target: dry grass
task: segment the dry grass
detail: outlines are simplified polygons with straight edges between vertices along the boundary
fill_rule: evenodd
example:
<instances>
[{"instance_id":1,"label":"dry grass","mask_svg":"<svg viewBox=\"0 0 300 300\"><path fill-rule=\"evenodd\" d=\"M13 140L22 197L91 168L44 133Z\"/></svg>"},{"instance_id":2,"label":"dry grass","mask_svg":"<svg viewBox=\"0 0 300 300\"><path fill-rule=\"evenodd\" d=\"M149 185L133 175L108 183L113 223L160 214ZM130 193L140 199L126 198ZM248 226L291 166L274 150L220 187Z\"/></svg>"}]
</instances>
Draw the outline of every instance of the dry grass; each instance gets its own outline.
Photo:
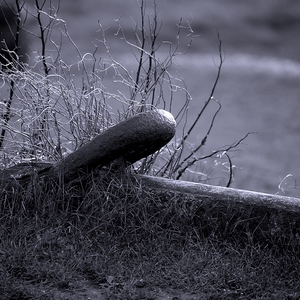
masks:
<instances>
[{"instance_id":1,"label":"dry grass","mask_svg":"<svg viewBox=\"0 0 300 300\"><path fill-rule=\"evenodd\" d=\"M299 295L299 217L294 215L287 216L274 212L257 211L254 207L234 207L216 199L215 202L170 193L158 195L146 190L141 190L138 182L133 182L127 170L121 170L116 173L109 173L105 176L91 176L84 184L45 192L38 186L1 203L1 242L0 246L1 268L1 283L0 290L6 299L84 299L84 295L91 295L92 291L97 292L91 299L162 299L170 296L187 299L193 295L198 299L275 299L297 299ZM34 192L37 197L28 196Z\"/></svg>"},{"instance_id":2,"label":"dry grass","mask_svg":"<svg viewBox=\"0 0 300 300\"><path fill-rule=\"evenodd\" d=\"M170 177L177 177L194 163L210 158L217 159L221 154L231 160L227 153L240 142L203 158L198 152L205 143L220 107L213 96L224 58L219 47L220 64L211 93L189 128L179 134L179 138L160 152L129 169L122 168L113 172L108 168L90 174L71 185L49 184L45 187L40 181L34 181L27 187L12 191L2 190L0 196L0 292L4 299L160 299L275 299L299 299L299 216L291 214L284 215L277 211L259 211L250 205L245 207L210 199L193 198L173 193L155 193L151 190L141 189L139 182L130 176L131 172L158 174ZM3 122L4 129L1 165L6 166L31 159L53 161L58 160L116 122L140 111L161 105L172 111L173 92L179 90L185 94L184 103L176 114L176 119L186 124L190 96L182 82L173 77L169 71L173 58L177 55L178 43L169 48L169 54L163 61L155 51L156 47L153 38L158 36L157 19L144 26L139 24L134 34L136 45L126 38L120 27L121 36L136 58L137 68L135 73L129 71L109 54L109 64L100 64L94 53L82 55L75 45L80 61L77 65L82 73L82 81L79 85L72 80L71 66L64 63L60 56L60 44L41 36L42 50L33 69L19 69L18 65L8 73L1 70L1 77L10 90L10 96L2 101L4 111L8 114L7 123ZM200 144L194 146L186 157L182 149L188 148L187 138L201 117L203 112L212 101L218 106ZM41 7L35 16L36 20L49 20L48 24L40 26L41 33L47 26L50 33L58 22L71 43L63 21L55 18L55 11L43 12ZM120 84L128 88L127 95L122 92L114 94L106 90L102 80L108 72L113 72L116 84ZM45 45L50 40L57 56L48 55ZM114 114L108 102L111 98L120 106ZM109 50L103 29L99 26L102 44ZM141 6L142 25L145 20L145 9ZM178 33L191 27L178 25ZM233 179L229 170L228 183ZM146 31L151 28L153 35Z\"/></svg>"}]
</instances>

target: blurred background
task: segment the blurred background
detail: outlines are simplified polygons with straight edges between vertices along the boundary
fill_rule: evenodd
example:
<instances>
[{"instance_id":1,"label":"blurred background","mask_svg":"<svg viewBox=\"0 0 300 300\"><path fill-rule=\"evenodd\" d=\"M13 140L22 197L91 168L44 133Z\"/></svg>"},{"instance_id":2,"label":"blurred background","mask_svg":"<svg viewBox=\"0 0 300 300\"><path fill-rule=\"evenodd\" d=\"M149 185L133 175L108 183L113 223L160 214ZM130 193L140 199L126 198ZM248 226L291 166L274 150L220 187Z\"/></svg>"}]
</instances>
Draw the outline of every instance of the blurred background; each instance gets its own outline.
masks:
<instances>
[{"instance_id":1,"label":"blurred background","mask_svg":"<svg viewBox=\"0 0 300 300\"><path fill-rule=\"evenodd\" d=\"M157 2L158 19L161 23L160 36L161 41L177 42L176 37L180 20L183 27L181 34L179 50L184 51L190 41L191 32L187 27L192 28L193 41L189 50L185 55L177 56L172 67L172 72L183 79L192 99L189 110L189 119L193 120L209 96L216 77L219 59L217 32L219 32L225 60L214 97L221 103L222 108L215 121L213 128L201 155L234 143L250 132L254 132L230 154L234 167L234 180L231 186L235 188L300 197L300 160L299 156L300 136L300 3L296 0L254 0L250 1L228 0L166 0ZM137 62L127 46L117 33L120 23L127 37L133 36L134 23L140 23L140 15L139 0L84 0L61 0L59 15L66 23L69 34L81 53L92 53L95 49L95 45L100 45L96 55L106 55L105 50L99 41L102 37L99 22L106 31L106 36L110 51L116 59L129 68ZM213 161L207 164L199 164L198 168L187 174L184 179L203 182L205 173L211 178L207 183L223 185L228 177L228 165L217 161ZM208 114L202 117L190 140L191 144L201 141L205 132L203 128L211 121L211 113L208 109ZM75 64L79 57L69 40L63 43L61 58L69 64ZM31 36L29 46L31 52L41 51L39 41ZM147 1L147 14L153 14L153 1ZM28 20L28 28L33 32L36 25L33 21ZM113 92L117 87L112 83L108 88ZM57 31L56 35L57 39L62 38ZM179 93L177 101L183 96Z\"/></svg>"}]
</instances>

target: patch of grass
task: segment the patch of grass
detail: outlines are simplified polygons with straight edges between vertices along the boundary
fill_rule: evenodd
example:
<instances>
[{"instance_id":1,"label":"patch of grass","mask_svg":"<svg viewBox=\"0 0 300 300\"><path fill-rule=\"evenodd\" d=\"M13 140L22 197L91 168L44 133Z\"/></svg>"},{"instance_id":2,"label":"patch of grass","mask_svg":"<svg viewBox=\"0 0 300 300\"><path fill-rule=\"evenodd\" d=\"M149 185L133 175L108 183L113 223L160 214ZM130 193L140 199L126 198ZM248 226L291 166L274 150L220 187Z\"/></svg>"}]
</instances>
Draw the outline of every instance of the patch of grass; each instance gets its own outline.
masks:
<instances>
[{"instance_id":1,"label":"patch of grass","mask_svg":"<svg viewBox=\"0 0 300 300\"><path fill-rule=\"evenodd\" d=\"M132 173L143 173L178 178L193 164L206 159L217 159L221 155L231 161L227 153L237 146L239 142L205 156L200 155L221 106L213 96L220 74L223 59L220 42L219 55L220 63L212 90L195 119L186 127L190 97L183 82L173 77L169 71L173 59L178 53L180 43L171 46L167 42L168 56L161 59L160 47L155 44L159 31L156 10L147 24L144 2L140 5L141 23L135 25L134 44L120 28L118 32L137 60L136 72L127 69L108 52L109 64L101 64L96 57L97 51L82 55L74 44L81 61L76 65L83 73L80 86L73 80L71 69L60 57L60 45L44 33L53 31L57 21L71 44L64 22L58 18L53 7L48 11L36 1L37 12L34 18L40 25L41 52L33 68L19 69L18 60L12 60L16 67L7 72L1 70L1 75L9 90L9 97L2 101L7 118L3 124L1 151L3 167L27 160L57 161L118 121L145 110L161 106L172 111L173 92L178 90L184 93L185 99L180 109L174 112L177 122L183 122L184 129L172 143L156 154L127 169L112 170L108 167L88 175L69 185L49 183L34 180L26 187L9 191L4 189L0 190L0 292L4 299L148 299L191 299L195 297L199 299L262 299L277 298L295 299L299 296L299 219L297 215L280 213L276 211L259 211L250 205L246 207L228 202L177 194L171 191L158 193L142 188ZM200 143L191 147L187 156L183 150L189 147L188 139L206 109L212 102L218 105ZM123 87L118 94L106 90L102 80L105 74L113 74L115 84ZM99 25L102 46L109 51L104 29ZM191 34L191 27L179 24L178 37L184 28ZM51 56L46 45L49 41L57 56ZM115 101L119 107L113 112L110 101ZM228 182L232 182L232 174L230 170ZM50 22L43 26L44 18Z\"/></svg>"},{"instance_id":2,"label":"patch of grass","mask_svg":"<svg viewBox=\"0 0 300 300\"><path fill-rule=\"evenodd\" d=\"M257 212L254 208L236 207L222 201L213 203L204 199L191 198L170 192L166 194L154 194L150 191L141 189L128 173L111 173L101 179L90 177L88 186L75 190L74 186L66 188L64 198L61 192L54 189L52 193L41 191L38 199L33 206L34 198L16 195L14 199L2 204L1 213L1 241L0 245L1 273L1 293L8 299L74 299L84 299L87 294L93 299L161 299L170 295L183 299L194 296L198 299L230 299L234 298L249 299L270 299L274 298L295 299L299 296L299 218L293 215L285 216L272 214L271 212ZM96 291L100 296L91 296Z\"/></svg>"}]
</instances>

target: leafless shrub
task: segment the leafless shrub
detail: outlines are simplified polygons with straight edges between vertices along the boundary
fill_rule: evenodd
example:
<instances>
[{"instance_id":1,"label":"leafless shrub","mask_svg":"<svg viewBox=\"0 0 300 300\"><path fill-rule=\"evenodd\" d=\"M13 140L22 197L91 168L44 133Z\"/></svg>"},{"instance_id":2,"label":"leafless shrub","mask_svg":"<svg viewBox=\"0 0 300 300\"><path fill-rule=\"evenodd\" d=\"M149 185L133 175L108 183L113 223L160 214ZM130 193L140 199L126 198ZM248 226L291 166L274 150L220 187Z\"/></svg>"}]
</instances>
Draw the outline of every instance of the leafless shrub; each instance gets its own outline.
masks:
<instances>
[{"instance_id":1,"label":"leafless shrub","mask_svg":"<svg viewBox=\"0 0 300 300\"><path fill-rule=\"evenodd\" d=\"M228 158L229 172L228 186L232 180L232 164L229 152L237 147L247 136L236 142L204 156L198 155L208 139L221 105L213 96L220 76L224 58L221 39L217 30L219 62L215 81L212 85L211 93L203 104L194 120L188 126L190 95L183 80L173 75L171 69L174 60L177 56L187 54L195 35L189 23L185 24L180 20L177 26L176 43L159 41L160 25L155 0L152 14L145 14L148 8L145 1L140 2L140 22L133 22L133 37L127 38L119 19L116 36L122 39L135 63L130 67L116 59L110 51L105 29L99 22L98 41L108 55L99 58L99 44L92 53L82 54L72 39L68 32L66 23L58 17L59 3L55 6L53 1L49 1L49 6L45 8L46 2L35 1L35 13L31 12L18 0L16 4L38 23L38 32L34 36L40 40L41 49L37 52L33 65L22 69L13 66L10 73L0 72L3 84L10 84L10 100L1 100L4 111L1 124L2 130L2 167L26 160L54 161L75 150L101 132L120 121L137 113L159 107L172 112L181 131L177 137L160 151L134 165L134 172L179 179L190 169L201 161L222 156ZM212 103L216 103L217 107L207 131L199 144L194 144L192 150L188 149L189 139L203 114ZM74 48L79 60L71 66L61 58L64 37ZM104 83L107 74L113 74L113 85L123 87L116 92L110 92ZM181 37L185 33L190 37L186 49L182 50L180 45ZM75 79L71 71L75 65L81 73L81 82ZM185 97L184 101L177 104L174 94L179 92ZM56 29L61 39L52 37Z\"/></svg>"}]
</instances>

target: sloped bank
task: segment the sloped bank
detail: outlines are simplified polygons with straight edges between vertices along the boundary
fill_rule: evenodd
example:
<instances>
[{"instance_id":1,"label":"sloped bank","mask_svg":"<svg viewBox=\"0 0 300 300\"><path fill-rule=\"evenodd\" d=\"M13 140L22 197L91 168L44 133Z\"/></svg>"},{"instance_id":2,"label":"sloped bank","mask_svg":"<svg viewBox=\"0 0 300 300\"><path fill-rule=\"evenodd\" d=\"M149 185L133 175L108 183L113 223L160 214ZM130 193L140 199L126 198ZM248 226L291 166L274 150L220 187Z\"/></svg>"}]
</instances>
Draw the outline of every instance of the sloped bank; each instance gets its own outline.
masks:
<instances>
[{"instance_id":1,"label":"sloped bank","mask_svg":"<svg viewBox=\"0 0 300 300\"><path fill-rule=\"evenodd\" d=\"M165 211L166 223L172 218L190 226L191 232L195 229L198 235L218 237L222 240L230 239L242 241L248 243L257 241L269 245L283 245L293 249L300 248L300 199L209 185L183 181L177 181L159 177L154 177L143 175L130 174L128 178L134 179L129 182L138 193L148 193L148 197L141 197L145 207L148 205L147 201L156 198L158 205L150 203L148 214L152 214L154 210L160 216L160 207ZM19 190L25 190L38 183L40 187L47 189L49 183L75 185L79 182L84 189L83 179L95 170L115 163L120 159L128 163L129 165L157 151L171 140L175 133L176 122L171 114L163 110L154 110L138 114L110 128L96 137L91 141L58 162L54 163L23 163L1 171L0 176L1 191L14 194ZM111 167L108 172L115 176L119 176ZM101 170L98 175L105 174L106 170Z\"/></svg>"}]
</instances>

